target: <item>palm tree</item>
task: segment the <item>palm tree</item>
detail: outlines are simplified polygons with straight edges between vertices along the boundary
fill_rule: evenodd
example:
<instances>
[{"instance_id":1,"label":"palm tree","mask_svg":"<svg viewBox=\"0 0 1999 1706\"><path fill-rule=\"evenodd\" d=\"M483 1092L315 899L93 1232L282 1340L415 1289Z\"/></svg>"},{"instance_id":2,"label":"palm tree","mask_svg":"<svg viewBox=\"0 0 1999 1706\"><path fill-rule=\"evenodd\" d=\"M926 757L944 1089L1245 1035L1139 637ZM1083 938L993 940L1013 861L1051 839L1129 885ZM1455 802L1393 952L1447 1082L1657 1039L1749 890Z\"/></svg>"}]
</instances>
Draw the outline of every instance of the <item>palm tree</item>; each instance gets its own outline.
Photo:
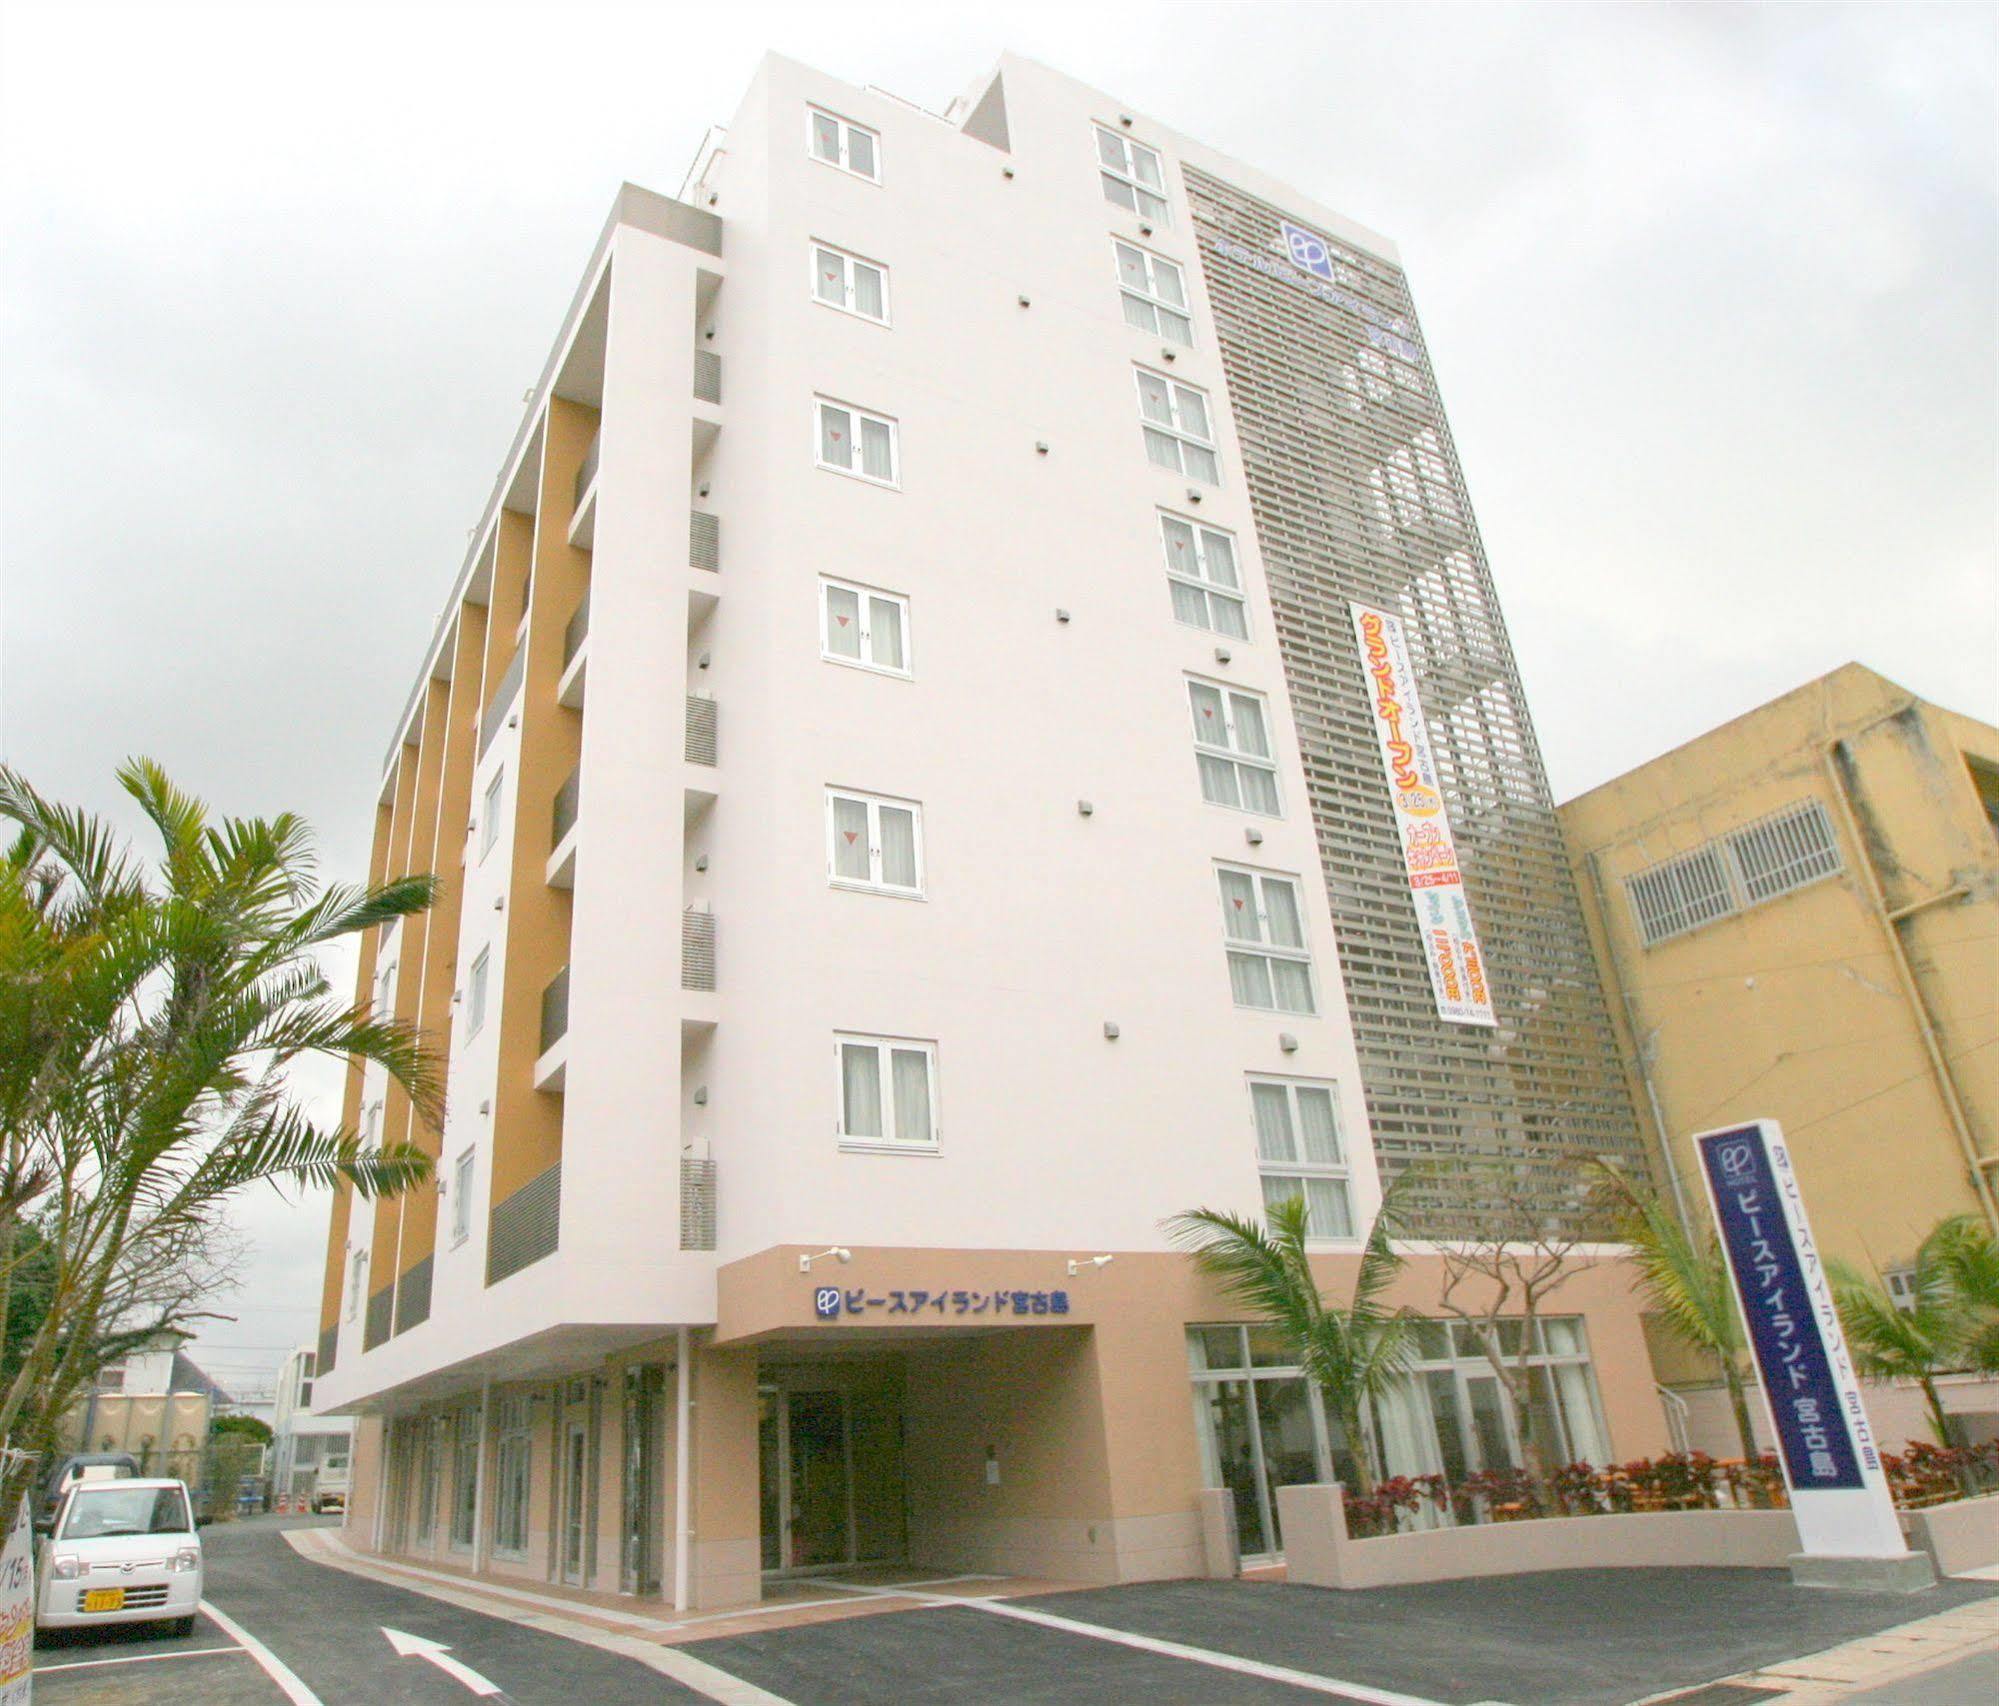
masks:
<instances>
[{"instance_id":1,"label":"palm tree","mask_svg":"<svg viewBox=\"0 0 1999 1706\"><path fill-rule=\"evenodd\" d=\"M1710 1234L1696 1236L1655 1194L1640 1187L1612 1165L1600 1160L1592 1163L1608 1198L1618 1238L1630 1247L1646 1300L1679 1339L1715 1360L1728 1393L1745 1463L1755 1463L1759 1455L1743 1371L1746 1342L1724 1255L1718 1239Z\"/></svg>"},{"instance_id":2,"label":"palm tree","mask_svg":"<svg viewBox=\"0 0 1999 1706\"><path fill-rule=\"evenodd\" d=\"M11 768L0 767L0 816L18 831L0 856L0 1315L5 1318L14 1268L34 1269L40 1319L13 1336L0 1378L0 1438L17 1451L47 1448L63 1415L93 1382L107 1345L196 1319L200 1273L222 1228L226 1199L252 1183L348 1185L364 1195L399 1191L425 1177L430 1160L413 1144L365 1150L355 1132L317 1121L293 1095L289 1068L310 1055L383 1066L428 1123L442 1111L432 1052L409 1025L356 1008L334 996L317 958L324 946L427 907L435 885L424 875L368 887L319 884L306 825L292 815L211 822L204 807L143 759L123 766L117 778L159 835L160 850L149 871L99 818L47 800ZM0 1479L0 1533L10 1530L30 1471L16 1454Z\"/></svg>"},{"instance_id":3,"label":"palm tree","mask_svg":"<svg viewBox=\"0 0 1999 1706\"><path fill-rule=\"evenodd\" d=\"M1907 1306L1898 1302L1878 1280L1842 1263L1827 1264L1840 1316L1856 1368L1871 1379L1914 1381L1923 1392L1940 1445L1956 1444L1956 1431L1935 1386L1936 1376L1967 1369L1999 1367L1999 1254L1990 1236L1966 1216L1942 1220L1921 1242L1913 1260Z\"/></svg>"},{"instance_id":4,"label":"palm tree","mask_svg":"<svg viewBox=\"0 0 1999 1706\"><path fill-rule=\"evenodd\" d=\"M1290 1345L1306 1377L1316 1385L1354 1452L1357 1496L1370 1496L1379 1477L1366 1418L1368 1409L1410 1365L1414 1354L1413 1317L1406 1309L1389 1309L1381 1299L1405 1263L1389 1242L1398 1188L1391 1188L1378 1211L1364 1246L1350 1296L1344 1305L1328 1302L1313 1275L1307 1253L1308 1207L1301 1195L1269 1205L1266 1223L1216 1210L1196 1208L1166 1222L1168 1235L1236 1300L1255 1309Z\"/></svg>"}]
</instances>

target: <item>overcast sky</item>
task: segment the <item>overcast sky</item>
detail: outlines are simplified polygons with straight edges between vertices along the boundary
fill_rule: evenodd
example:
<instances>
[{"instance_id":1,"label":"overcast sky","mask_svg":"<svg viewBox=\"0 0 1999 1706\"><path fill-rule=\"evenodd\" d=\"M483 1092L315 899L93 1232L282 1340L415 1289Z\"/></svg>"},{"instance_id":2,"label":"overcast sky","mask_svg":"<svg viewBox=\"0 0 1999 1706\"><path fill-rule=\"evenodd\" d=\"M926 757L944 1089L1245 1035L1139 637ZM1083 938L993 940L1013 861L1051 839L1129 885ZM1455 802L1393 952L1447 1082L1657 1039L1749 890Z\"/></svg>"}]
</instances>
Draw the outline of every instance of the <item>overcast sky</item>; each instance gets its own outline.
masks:
<instances>
[{"instance_id":1,"label":"overcast sky","mask_svg":"<svg viewBox=\"0 0 1999 1706\"><path fill-rule=\"evenodd\" d=\"M383 751L479 509L619 180L674 194L708 125L725 121L767 47L939 109L1007 48L1045 60L1396 238L1409 271L1559 798L1853 658L1944 704L1993 718L1999 625L1995 554L1995 12L1991 6L1027 5L656 6L35 4L0 2L0 752L53 794L113 810L112 766L143 750L225 810L305 812L336 875L361 874ZM205 1334L195 1354L223 1380L247 1384L314 1331L325 1211L259 1194L241 1216L259 1246L237 1324Z\"/></svg>"}]
</instances>

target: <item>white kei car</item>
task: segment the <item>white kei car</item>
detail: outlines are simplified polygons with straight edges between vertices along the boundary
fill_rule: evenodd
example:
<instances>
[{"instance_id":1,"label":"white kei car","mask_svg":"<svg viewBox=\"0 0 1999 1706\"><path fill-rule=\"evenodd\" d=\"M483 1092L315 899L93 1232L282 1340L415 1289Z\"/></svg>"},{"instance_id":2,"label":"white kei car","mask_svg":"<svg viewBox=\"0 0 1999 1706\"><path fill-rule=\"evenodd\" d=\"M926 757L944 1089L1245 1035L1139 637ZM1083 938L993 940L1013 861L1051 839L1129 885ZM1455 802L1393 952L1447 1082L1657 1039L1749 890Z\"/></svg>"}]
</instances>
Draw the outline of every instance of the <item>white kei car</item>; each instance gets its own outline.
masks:
<instances>
[{"instance_id":1,"label":"white kei car","mask_svg":"<svg viewBox=\"0 0 1999 1706\"><path fill-rule=\"evenodd\" d=\"M203 1551L186 1485L178 1479L136 1478L76 1482L64 1496L39 1554L36 1624L40 1630L164 1620L176 1636L191 1635L204 1584Z\"/></svg>"}]
</instances>

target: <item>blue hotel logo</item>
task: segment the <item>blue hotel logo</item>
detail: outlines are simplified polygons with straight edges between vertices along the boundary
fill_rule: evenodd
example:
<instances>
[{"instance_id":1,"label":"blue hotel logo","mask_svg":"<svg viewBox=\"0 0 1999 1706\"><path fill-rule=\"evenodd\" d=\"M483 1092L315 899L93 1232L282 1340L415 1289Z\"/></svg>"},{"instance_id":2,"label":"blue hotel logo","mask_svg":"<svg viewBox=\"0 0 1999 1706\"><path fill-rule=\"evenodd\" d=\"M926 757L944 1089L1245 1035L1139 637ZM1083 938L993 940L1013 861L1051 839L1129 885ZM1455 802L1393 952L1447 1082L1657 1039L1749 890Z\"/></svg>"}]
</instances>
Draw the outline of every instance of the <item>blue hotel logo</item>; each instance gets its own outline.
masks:
<instances>
[{"instance_id":1,"label":"blue hotel logo","mask_svg":"<svg viewBox=\"0 0 1999 1706\"><path fill-rule=\"evenodd\" d=\"M837 1287L820 1287L815 1290L814 1297L815 1315L821 1319L834 1319L841 1313L842 1293Z\"/></svg>"},{"instance_id":2,"label":"blue hotel logo","mask_svg":"<svg viewBox=\"0 0 1999 1706\"><path fill-rule=\"evenodd\" d=\"M1336 282L1335 267L1329 245L1325 239L1312 232L1281 220L1281 237L1288 257L1299 269L1330 282Z\"/></svg>"}]
</instances>

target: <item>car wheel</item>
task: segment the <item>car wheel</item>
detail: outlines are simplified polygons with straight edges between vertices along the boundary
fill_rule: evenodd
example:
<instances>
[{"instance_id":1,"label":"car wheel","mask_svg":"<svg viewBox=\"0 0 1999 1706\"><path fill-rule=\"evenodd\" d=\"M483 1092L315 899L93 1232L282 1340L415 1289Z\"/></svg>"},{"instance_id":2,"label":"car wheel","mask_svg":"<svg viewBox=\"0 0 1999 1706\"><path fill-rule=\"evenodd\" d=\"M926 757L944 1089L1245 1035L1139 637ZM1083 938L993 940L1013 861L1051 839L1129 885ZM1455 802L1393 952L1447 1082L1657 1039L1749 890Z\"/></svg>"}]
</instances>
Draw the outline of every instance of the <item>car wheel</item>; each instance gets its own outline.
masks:
<instances>
[{"instance_id":1,"label":"car wheel","mask_svg":"<svg viewBox=\"0 0 1999 1706\"><path fill-rule=\"evenodd\" d=\"M187 1638L193 1636L196 1620L195 1616L189 1615L169 1620L168 1625L169 1635L174 1638Z\"/></svg>"}]
</instances>

